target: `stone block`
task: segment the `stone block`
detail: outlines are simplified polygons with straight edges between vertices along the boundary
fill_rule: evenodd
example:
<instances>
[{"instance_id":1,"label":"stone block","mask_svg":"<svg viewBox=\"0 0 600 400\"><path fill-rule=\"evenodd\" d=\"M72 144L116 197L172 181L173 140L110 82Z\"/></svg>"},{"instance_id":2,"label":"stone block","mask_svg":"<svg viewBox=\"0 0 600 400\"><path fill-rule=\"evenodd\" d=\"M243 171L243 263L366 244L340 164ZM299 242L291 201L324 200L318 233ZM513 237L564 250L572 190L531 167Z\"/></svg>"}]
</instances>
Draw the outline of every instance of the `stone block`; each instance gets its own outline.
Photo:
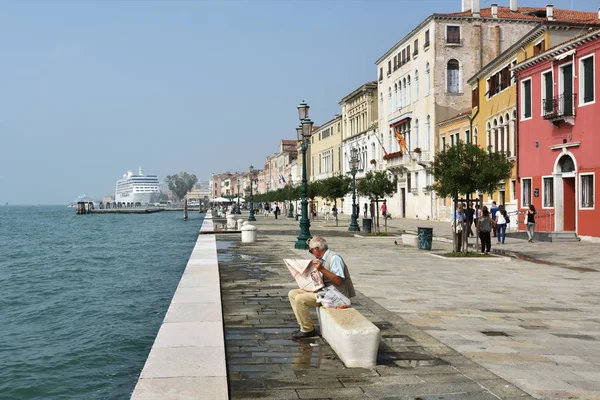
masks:
<instances>
[{"instance_id":1,"label":"stone block","mask_svg":"<svg viewBox=\"0 0 600 400\"><path fill-rule=\"evenodd\" d=\"M415 247L419 246L418 245L418 236L409 234L403 234L402 237L402 242L403 244Z\"/></svg>"},{"instance_id":2,"label":"stone block","mask_svg":"<svg viewBox=\"0 0 600 400\"><path fill-rule=\"evenodd\" d=\"M381 337L381 331L357 310L353 308L341 309L330 309L319 307L317 310L321 331L321 335L330 345L347 367L357 367L370 368L376 365L377 354Z\"/></svg>"}]
</instances>

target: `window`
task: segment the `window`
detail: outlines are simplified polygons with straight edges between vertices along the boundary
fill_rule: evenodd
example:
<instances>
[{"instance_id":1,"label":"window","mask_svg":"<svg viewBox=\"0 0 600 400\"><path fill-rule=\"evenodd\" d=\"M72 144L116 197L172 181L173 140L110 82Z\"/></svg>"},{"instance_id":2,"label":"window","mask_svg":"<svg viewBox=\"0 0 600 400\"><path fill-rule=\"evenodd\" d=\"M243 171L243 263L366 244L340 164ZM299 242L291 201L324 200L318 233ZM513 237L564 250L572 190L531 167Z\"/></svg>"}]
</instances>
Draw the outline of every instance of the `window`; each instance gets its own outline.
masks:
<instances>
[{"instance_id":1,"label":"window","mask_svg":"<svg viewBox=\"0 0 600 400\"><path fill-rule=\"evenodd\" d=\"M453 147L455 143L454 136L452 133L450 136L451 143L451 147Z\"/></svg>"},{"instance_id":2,"label":"window","mask_svg":"<svg viewBox=\"0 0 600 400\"><path fill-rule=\"evenodd\" d=\"M471 142L471 135L470 130L466 130L465 133L465 142L468 144L472 143Z\"/></svg>"},{"instance_id":3,"label":"window","mask_svg":"<svg viewBox=\"0 0 600 400\"><path fill-rule=\"evenodd\" d=\"M535 45L533 51L534 49L533 55L536 56L545 51L545 42L543 39L542 41L538 43Z\"/></svg>"},{"instance_id":4,"label":"window","mask_svg":"<svg viewBox=\"0 0 600 400\"><path fill-rule=\"evenodd\" d=\"M428 48L430 44L429 31L430 30L426 30L425 33L425 35L424 48Z\"/></svg>"},{"instance_id":5,"label":"window","mask_svg":"<svg viewBox=\"0 0 600 400\"><path fill-rule=\"evenodd\" d=\"M408 45L407 48L407 61L410 60L411 55L410 50L410 45Z\"/></svg>"},{"instance_id":6,"label":"window","mask_svg":"<svg viewBox=\"0 0 600 400\"><path fill-rule=\"evenodd\" d=\"M413 56L419 55L418 54L418 39L415 39L414 41L414 45Z\"/></svg>"},{"instance_id":7,"label":"window","mask_svg":"<svg viewBox=\"0 0 600 400\"><path fill-rule=\"evenodd\" d=\"M425 74L426 83L425 81L426 87L426 93L424 94L429 95L430 93L431 87L430 70L430 66L428 62L426 65Z\"/></svg>"},{"instance_id":8,"label":"window","mask_svg":"<svg viewBox=\"0 0 600 400\"><path fill-rule=\"evenodd\" d=\"M532 182L531 178L523 178L522 181L522 202L521 206L525 208L525 207L529 207L531 203L531 188Z\"/></svg>"},{"instance_id":9,"label":"window","mask_svg":"<svg viewBox=\"0 0 600 400\"><path fill-rule=\"evenodd\" d=\"M389 76L391 74L392 66L392 60L389 60L388 62L388 66L387 75Z\"/></svg>"},{"instance_id":10,"label":"window","mask_svg":"<svg viewBox=\"0 0 600 400\"><path fill-rule=\"evenodd\" d=\"M430 171L426 171L426 186L431 186L431 173Z\"/></svg>"},{"instance_id":11,"label":"window","mask_svg":"<svg viewBox=\"0 0 600 400\"><path fill-rule=\"evenodd\" d=\"M542 74L542 98L543 114L545 115L553 113L554 109L553 78L552 71L549 71Z\"/></svg>"},{"instance_id":12,"label":"window","mask_svg":"<svg viewBox=\"0 0 600 400\"><path fill-rule=\"evenodd\" d=\"M551 177L544 177L543 180L543 206L546 207L554 207L553 198L553 178Z\"/></svg>"},{"instance_id":13,"label":"window","mask_svg":"<svg viewBox=\"0 0 600 400\"><path fill-rule=\"evenodd\" d=\"M379 81L380 83L383 79L383 67L380 67L379 72Z\"/></svg>"},{"instance_id":14,"label":"window","mask_svg":"<svg viewBox=\"0 0 600 400\"><path fill-rule=\"evenodd\" d=\"M516 180L511 180L511 196L512 200L517 200L516 182Z\"/></svg>"},{"instance_id":15,"label":"window","mask_svg":"<svg viewBox=\"0 0 600 400\"><path fill-rule=\"evenodd\" d=\"M418 72L419 71L415 70L414 85L414 100L417 101L418 99L419 91L419 87Z\"/></svg>"},{"instance_id":16,"label":"window","mask_svg":"<svg viewBox=\"0 0 600 400\"><path fill-rule=\"evenodd\" d=\"M580 79L580 86L579 90L582 95L582 98L580 98L580 105L589 103L593 103L595 99L594 92L594 57L593 55L581 60L580 61L580 71L579 75Z\"/></svg>"},{"instance_id":17,"label":"window","mask_svg":"<svg viewBox=\"0 0 600 400\"><path fill-rule=\"evenodd\" d=\"M557 111L560 116L574 116L574 105L573 70L573 65L570 63L562 66L560 68L559 94L561 95L558 100Z\"/></svg>"},{"instance_id":18,"label":"window","mask_svg":"<svg viewBox=\"0 0 600 400\"><path fill-rule=\"evenodd\" d=\"M521 100L522 104L522 119L528 119L532 117L532 110L531 87L531 79L522 82L522 96Z\"/></svg>"},{"instance_id":19,"label":"window","mask_svg":"<svg viewBox=\"0 0 600 400\"><path fill-rule=\"evenodd\" d=\"M427 150L431 150L431 134L430 136L431 120L430 115L428 115L426 121L426 136Z\"/></svg>"},{"instance_id":20,"label":"window","mask_svg":"<svg viewBox=\"0 0 600 400\"><path fill-rule=\"evenodd\" d=\"M446 137L442 137L442 149L440 150L445 151L446 147Z\"/></svg>"},{"instance_id":21,"label":"window","mask_svg":"<svg viewBox=\"0 0 600 400\"><path fill-rule=\"evenodd\" d=\"M397 58L398 57L394 56L393 61L393 66L394 72L398 67L398 65Z\"/></svg>"},{"instance_id":22,"label":"window","mask_svg":"<svg viewBox=\"0 0 600 400\"><path fill-rule=\"evenodd\" d=\"M451 44L459 44L461 43L460 34L460 26L447 26L446 29L446 43Z\"/></svg>"},{"instance_id":23,"label":"window","mask_svg":"<svg viewBox=\"0 0 600 400\"><path fill-rule=\"evenodd\" d=\"M411 191L411 178L412 174L410 173L408 173L407 176L407 190L410 191Z\"/></svg>"},{"instance_id":24,"label":"window","mask_svg":"<svg viewBox=\"0 0 600 400\"><path fill-rule=\"evenodd\" d=\"M454 59L448 60L447 69L447 93L460 93L460 66L458 60Z\"/></svg>"},{"instance_id":25,"label":"window","mask_svg":"<svg viewBox=\"0 0 600 400\"><path fill-rule=\"evenodd\" d=\"M418 191L419 189L419 172L415 172L414 175L414 191Z\"/></svg>"},{"instance_id":26,"label":"window","mask_svg":"<svg viewBox=\"0 0 600 400\"><path fill-rule=\"evenodd\" d=\"M472 91L472 108L478 107L479 103L479 88L477 85Z\"/></svg>"},{"instance_id":27,"label":"window","mask_svg":"<svg viewBox=\"0 0 600 400\"><path fill-rule=\"evenodd\" d=\"M583 175L582 173L581 178L581 208L590 208L594 207L594 174Z\"/></svg>"},{"instance_id":28,"label":"window","mask_svg":"<svg viewBox=\"0 0 600 400\"><path fill-rule=\"evenodd\" d=\"M415 143L415 147L420 147L419 144L419 121L417 118L415 121L414 129Z\"/></svg>"}]
</instances>

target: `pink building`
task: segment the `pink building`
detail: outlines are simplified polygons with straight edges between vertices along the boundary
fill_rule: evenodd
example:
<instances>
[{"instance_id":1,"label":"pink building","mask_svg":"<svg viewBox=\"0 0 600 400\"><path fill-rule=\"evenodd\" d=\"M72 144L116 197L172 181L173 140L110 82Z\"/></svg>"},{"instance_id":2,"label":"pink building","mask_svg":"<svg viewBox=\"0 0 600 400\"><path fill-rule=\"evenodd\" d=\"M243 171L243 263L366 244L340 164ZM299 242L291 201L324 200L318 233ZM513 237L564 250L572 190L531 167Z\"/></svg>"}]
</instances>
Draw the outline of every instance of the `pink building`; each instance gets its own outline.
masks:
<instances>
[{"instance_id":1,"label":"pink building","mask_svg":"<svg viewBox=\"0 0 600 400\"><path fill-rule=\"evenodd\" d=\"M514 69L518 79L518 167L517 174L519 181L517 188L520 208L524 210L532 203L538 212L538 227L540 231L573 232L584 238L600 238L600 213L595 213L595 174L600 172L600 137L598 129L600 125L600 109L596 104L599 83L595 73L596 56L600 56L600 30L595 29L552 48L517 65Z\"/></svg>"}]
</instances>

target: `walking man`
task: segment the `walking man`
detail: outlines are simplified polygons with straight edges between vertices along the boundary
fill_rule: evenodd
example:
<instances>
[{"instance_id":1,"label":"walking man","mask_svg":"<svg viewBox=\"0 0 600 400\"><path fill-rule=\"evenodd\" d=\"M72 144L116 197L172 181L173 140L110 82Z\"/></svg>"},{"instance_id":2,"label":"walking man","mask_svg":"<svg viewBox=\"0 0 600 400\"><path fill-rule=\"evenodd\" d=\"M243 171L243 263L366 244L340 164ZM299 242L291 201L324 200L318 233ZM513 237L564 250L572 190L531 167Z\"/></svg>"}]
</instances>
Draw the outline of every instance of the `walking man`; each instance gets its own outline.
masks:
<instances>
[{"instance_id":1,"label":"walking man","mask_svg":"<svg viewBox=\"0 0 600 400\"><path fill-rule=\"evenodd\" d=\"M322 275L325 286L330 286L332 285L348 298L355 297L355 292L351 278L347 267L342 257L329 249L327 241L320 237L313 237L309 242L309 251L316 259L311 261ZM302 339L316 336L316 332L314 326L310 313L310 308L315 308L321 305L316 300L316 293L299 289L295 289L290 291L288 295L292 309L298 322L300 329L292 334L292 339Z\"/></svg>"},{"instance_id":2,"label":"walking man","mask_svg":"<svg viewBox=\"0 0 600 400\"><path fill-rule=\"evenodd\" d=\"M496 214L498 211L498 207L496 202L494 201L492 201L492 205L489 211L492 220L495 221L496 221ZM494 229L493 233L493 237L496 237L496 233Z\"/></svg>"}]
</instances>

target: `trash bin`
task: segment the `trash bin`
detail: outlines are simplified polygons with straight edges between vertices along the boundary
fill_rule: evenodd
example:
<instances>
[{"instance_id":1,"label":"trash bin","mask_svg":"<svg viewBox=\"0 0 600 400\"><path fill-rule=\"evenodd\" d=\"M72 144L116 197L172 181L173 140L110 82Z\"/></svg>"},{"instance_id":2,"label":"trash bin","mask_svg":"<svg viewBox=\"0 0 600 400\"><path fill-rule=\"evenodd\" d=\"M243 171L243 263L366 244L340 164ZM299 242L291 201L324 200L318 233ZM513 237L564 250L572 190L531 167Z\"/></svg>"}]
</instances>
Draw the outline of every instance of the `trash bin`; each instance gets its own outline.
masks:
<instances>
[{"instance_id":1,"label":"trash bin","mask_svg":"<svg viewBox=\"0 0 600 400\"><path fill-rule=\"evenodd\" d=\"M432 246L433 228L423 227L418 227L418 248L424 250L431 250Z\"/></svg>"},{"instance_id":2,"label":"trash bin","mask_svg":"<svg viewBox=\"0 0 600 400\"><path fill-rule=\"evenodd\" d=\"M362 221L363 228L362 226L362 231L366 233L371 233L372 229L372 219L370 218L363 218Z\"/></svg>"}]
</instances>

